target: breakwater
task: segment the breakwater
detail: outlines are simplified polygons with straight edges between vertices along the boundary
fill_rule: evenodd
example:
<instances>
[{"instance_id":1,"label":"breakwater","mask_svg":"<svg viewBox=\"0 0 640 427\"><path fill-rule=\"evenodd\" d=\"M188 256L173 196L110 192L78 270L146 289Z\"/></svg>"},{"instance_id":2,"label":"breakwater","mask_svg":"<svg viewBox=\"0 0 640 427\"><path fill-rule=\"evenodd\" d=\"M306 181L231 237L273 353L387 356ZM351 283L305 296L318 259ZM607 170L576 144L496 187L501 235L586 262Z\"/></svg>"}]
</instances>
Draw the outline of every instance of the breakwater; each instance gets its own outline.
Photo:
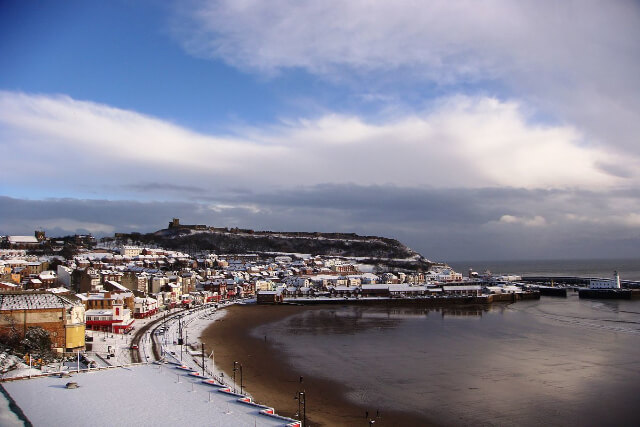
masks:
<instances>
[{"instance_id":1,"label":"breakwater","mask_svg":"<svg viewBox=\"0 0 640 427\"><path fill-rule=\"evenodd\" d=\"M579 298L604 299L635 299L640 298L640 290L634 289L635 290L629 289L579 289Z\"/></svg>"},{"instance_id":2,"label":"breakwater","mask_svg":"<svg viewBox=\"0 0 640 427\"><path fill-rule=\"evenodd\" d=\"M562 276L524 276L520 279L524 282L531 283L549 284L577 286L588 286L591 280L604 280L607 278L597 277ZM640 289L640 281L632 280L624 280L620 279L621 287L633 289Z\"/></svg>"}]
</instances>

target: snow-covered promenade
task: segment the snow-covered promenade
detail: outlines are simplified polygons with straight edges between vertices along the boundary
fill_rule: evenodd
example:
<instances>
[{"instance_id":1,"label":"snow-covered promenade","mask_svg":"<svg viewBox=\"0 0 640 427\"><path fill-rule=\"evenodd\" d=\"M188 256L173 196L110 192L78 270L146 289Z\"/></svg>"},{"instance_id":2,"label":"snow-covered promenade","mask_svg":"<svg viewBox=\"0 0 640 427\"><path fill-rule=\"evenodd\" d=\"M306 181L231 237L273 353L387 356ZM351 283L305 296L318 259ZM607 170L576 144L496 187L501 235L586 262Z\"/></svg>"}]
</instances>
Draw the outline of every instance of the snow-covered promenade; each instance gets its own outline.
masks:
<instances>
[{"instance_id":1,"label":"snow-covered promenade","mask_svg":"<svg viewBox=\"0 0 640 427\"><path fill-rule=\"evenodd\" d=\"M163 320L149 329L140 340L141 359L149 362L138 364L130 364L130 336L113 336L95 332L93 349L90 355L100 368L78 371L79 364L68 363L62 368L70 377L53 374L33 378L3 382L2 385L23 413L25 418L35 426L60 425L78 426L83 425L175 425L181 424L216 426L294 426L299 424L294 420L275 415L272 408L251 402L251 398L240 394L239 383L235 394L233 383L224 383L214 367L212 358L205 358L205 376L202 375L202 354L198 338L206 326L225 314L211 306L203 309L183 311L167 317L166 323L163 315L136 324L139 329L145 323L162 318ZM161 345L162 362L153 362L152 349L153 333ZM197 351L178 345L179 329ZM65 388L68 382L77 382L78 388L71 389ZM59 371L60 367L51 366L51 370ZM106 354L116 354L107 359ZM210 348L206 356L212 356ZM158 331L162 326L165 332Z\"/></svg>"},{"instance_id":2,"label":"snow-covered promenade","mask_svg":"<svg viewBox=\"0 0 640 427\"><path fill-rule=\"evenodd\" d=\"M35 426L62 425L75 426L90 425L97 426L130 425L149 426L156 425L229 426L281 426L291 423L284 420L260 415L262 408L241 403L237 395L219 392L221 388L205 384L200 377L196 377L172 364L144 364L134 366L108 369L73 375L70 379L51 376L28 380L13 381L3 385L21 409L28 420ZM64 386L71 381L76 382L80 386L76 389L68 389Z\"/></svg>"}]
</instances>

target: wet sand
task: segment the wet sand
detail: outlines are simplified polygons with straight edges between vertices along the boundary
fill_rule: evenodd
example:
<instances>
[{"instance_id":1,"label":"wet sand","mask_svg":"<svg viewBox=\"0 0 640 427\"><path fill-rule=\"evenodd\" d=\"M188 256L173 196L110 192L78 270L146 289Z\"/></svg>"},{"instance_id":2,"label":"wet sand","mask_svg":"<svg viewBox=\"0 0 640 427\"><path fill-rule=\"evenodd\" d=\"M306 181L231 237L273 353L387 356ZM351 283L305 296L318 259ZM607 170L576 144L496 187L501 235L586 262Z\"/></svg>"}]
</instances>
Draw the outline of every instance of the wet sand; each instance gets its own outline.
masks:
<instances>
[{"instance_id":1,"label":"wet sand","mask_svg":"<svg viewBox=\"0 0 640 427\"><path fill-rule=\"evenodd\" d=\"M375 420L375 426L428 426L437 424L418 414L381 410L380 417L376 418L377 408L365 408L351 403L344 396L352 390L345 384L309 376L302 372L294 370L288 362L288 356L271 344L268 337L257 338L251 335L251 330L258 326L277 321L304 311L322 309L326 307L272 306L247 306L237 305L226 308L227 313L224 318L214 322L202 333L202 340L209 346L213 345L215 349L215 364L224 370L225 377L231 379L234 360L240 362L243 367L243 382L246 391L252 395L257 402L273 406L279 414L295 418L299 403L294 398L297 392L304 390L307 396L306 416L309 425L344 426L368 426L370 419ZM236 383L239 390L240 376L237 372ZM304 380L300 384L301 374Z\"/></svg>"}]
</instances>

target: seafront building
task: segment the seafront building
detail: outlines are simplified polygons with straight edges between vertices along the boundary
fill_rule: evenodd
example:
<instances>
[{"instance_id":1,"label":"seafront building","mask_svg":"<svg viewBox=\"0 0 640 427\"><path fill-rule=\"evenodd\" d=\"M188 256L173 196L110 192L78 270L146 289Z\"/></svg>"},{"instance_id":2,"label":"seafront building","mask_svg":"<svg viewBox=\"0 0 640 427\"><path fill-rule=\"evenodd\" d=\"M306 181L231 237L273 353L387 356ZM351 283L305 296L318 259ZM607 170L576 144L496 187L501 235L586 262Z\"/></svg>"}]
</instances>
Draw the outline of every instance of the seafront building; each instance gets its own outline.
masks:
<instances>
[{"instance_id":1,"label":"seafront building","mask_svg":"<svg viewBox=\"0 0 640 427\"><path fill-rule=\"evenodd\" d=\"M619 274L615 270L613 279L591 279L589 283L589 289L621 289L620 279Z\"/></svg>"},{"instance_id":2,"label":"seafront building","mask_svg":"<svg viewBox=\"0 0 640 427\"><path fill-rule=\"evenodd\" d=\"M0 293L0 334L16 334L23 337L29 328L36 327L42 328L48 332L52 343L52 350L60 353L81 350L85 348L85 308L78 300L65 296L47 292L10 292L8 293Z\"/></svg>"}]
</instances>

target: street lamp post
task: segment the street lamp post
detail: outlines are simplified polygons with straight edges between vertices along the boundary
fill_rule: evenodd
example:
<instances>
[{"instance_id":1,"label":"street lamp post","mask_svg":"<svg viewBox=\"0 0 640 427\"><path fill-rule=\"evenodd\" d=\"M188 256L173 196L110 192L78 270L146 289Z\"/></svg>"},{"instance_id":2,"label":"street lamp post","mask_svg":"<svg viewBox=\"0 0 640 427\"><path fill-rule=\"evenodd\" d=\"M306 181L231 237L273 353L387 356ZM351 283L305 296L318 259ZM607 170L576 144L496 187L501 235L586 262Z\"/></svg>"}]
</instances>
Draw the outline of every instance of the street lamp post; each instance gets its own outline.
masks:
<instances>
[{"instance_id":1,"label":"street lamp post","mask_svg":"<svg viewBox=\"0 0 640 427\"><path fill-rule=\"evenodd\" d=\"M202 368L202 372L203 378L205 375L205 367L204 356L205 352L204 343L201 343L202 349Z\"/></svg>"},{"instance_id":2,"label":"street lamp post","mask_svg":"<svg viewBox=\"0 0 640 427\"><path fill-rule=\"evenodd\" d=\"M242 394L243 390L243 370L242 365L240 362L234 361L233 365L234 381L234 392L236 391L235 388L235 374L239 366L240 376L240 394Z\"/></svg>"},{"instance_id":3,"label":"street lamp post","mask_svg":"<svg viewBox=\"0 0 640 427\"><path fill-rule=\"evenodd\" d=\"M306 419L306 395L305 391L298 391L296 397L295 395L294 399L298 400L298 417L302 416L302 426L305 427L307 426ZM301 411L301 407L302 409L302 414Z\"/></svg>"}]
</instances>

